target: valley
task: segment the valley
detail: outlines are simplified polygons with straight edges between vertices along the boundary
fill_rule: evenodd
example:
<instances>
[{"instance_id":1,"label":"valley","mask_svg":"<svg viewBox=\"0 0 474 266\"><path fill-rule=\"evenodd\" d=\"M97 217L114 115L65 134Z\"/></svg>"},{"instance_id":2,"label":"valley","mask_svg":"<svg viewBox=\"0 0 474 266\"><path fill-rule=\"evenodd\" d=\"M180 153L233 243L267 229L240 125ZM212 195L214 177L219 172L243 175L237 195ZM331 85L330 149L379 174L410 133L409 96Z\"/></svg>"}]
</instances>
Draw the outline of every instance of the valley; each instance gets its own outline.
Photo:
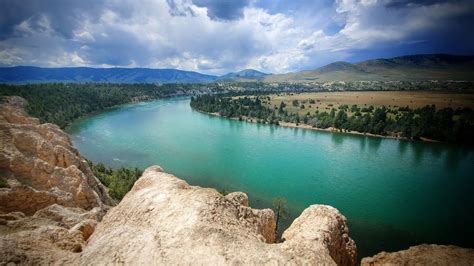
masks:
<instances>
[{"instance_id":1,"label":"valley","mask_svg":"<svg viewBox=\"0 0 474 266\"><path fill-rule=\"evenodd\" d=\"M327 0L323 1L259 0L152 0L116 1L0 0L0 265L308 265L355 266L404 265L408 266L457 265L474 266L474 33L474 0Z\"/></svg>"}]
</instances>

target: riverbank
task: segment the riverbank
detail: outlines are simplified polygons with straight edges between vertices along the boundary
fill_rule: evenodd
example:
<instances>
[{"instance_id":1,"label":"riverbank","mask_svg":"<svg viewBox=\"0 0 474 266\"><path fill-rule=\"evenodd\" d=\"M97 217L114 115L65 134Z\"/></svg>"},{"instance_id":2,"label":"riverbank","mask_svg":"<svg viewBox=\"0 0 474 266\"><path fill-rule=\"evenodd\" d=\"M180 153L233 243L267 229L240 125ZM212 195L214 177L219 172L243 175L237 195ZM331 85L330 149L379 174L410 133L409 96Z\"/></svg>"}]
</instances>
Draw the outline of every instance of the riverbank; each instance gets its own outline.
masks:
<instances>
[{"instance_id":1,"label":"riverbank","mask_svg":"<svg viewBox=\"0 0 474 266\"><path fill-rule=\"evenodd\" d=\"M394 139L400 140L417 141L412 139L401 136L400 133L393 135L383 135L354 131L339 129L333 127L325 128L319 128L315 127L305 124L298 124L290 122L281 122L279 121L277 125L273 123L273 125L285 127L294 128L306 129L325 132L346 134L372 137ZM196 109L192 109L204 114L221 117L228 119L239 121L243 121L257 124L261 124L254 118L243 116L241 120L235 117L224 117L217 113L210 113L204 112ZM419 141L427 142L442 143L442 142L435 140L421 137ZM263 124L271 125L267 123Z\"/></svg>"}]
</instances>

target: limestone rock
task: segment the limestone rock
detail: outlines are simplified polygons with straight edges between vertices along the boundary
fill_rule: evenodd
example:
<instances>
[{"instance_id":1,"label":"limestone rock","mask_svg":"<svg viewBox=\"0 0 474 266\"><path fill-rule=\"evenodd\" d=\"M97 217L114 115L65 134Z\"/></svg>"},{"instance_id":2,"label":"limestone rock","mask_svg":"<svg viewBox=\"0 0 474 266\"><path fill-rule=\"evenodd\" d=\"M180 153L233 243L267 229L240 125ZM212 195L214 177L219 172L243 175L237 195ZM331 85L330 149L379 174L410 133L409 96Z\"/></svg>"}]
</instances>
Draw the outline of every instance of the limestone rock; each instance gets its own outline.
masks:
<instances>
[{"instance_id":1,"label":"limestone rock","mask_svg":"<svg viewBox=\"0 0 474 266\"><path fill-rule=\"evenodd\" d=\"M245 193L241 192L232 192L225 196L225 198L238 205L243 205L241 206L248 207L249 205L248 201L248 197Z\"/></svg>"},{"instance_id":2,"label":"limestone rock","mask_svg":"<svg viewBox=\"0 0 474 266\"><path fill-rule=\"evenodd\" d=\"M105 205L114 205L114 201L108 196L105 188L92 173L86 162L74 147L67 134L54 125L50 124L40 124L37 119L30 118L23 109L27 104L25 100L19 97L6 97L0 107L0 175L7 180L11 188L0 190L0 212L6 212L19 211L31 216L39 210L55 203L65 206L82 208L88 210Z\"/></svg>"},{"instance_id":3,"label":"limestone rock","mask_svg":"<svg viewBox=\"0 0 474 266\"><path fill-rule=\"evenodd\" d=\"M332 265L339 264L351 265L355 263L355 244L348 236L345 218L334 208L322 205L313 205L302 214L285 233L286 241L278 244L271 244L274 240L275 221L272 210L257 210L246 206L248 199L244 193L232 193L224 197L215 190L192 186L157 167L149 167L120 204L110 210L96 228L81 255L80 264L104 264L115 263L138 264L305 264L315 263Z\"/></svg>"},{"instance_id":4,"label":"limestone rock","mask_svg":"<svg viewBox=\"0 0 474 266\"><path fill-rule=\"evenodd\" d=\"M282 245L284 249L301 254L306 257L311 264L315 264L319 263L320 259L323 255L326 257L330 256L338 265L356 265L356 247L355 243L349 236L349 232L346 219L338 210L330 206L324 205L312 205L303 211L303 212L282 235L283 242Z\"/></svg>"},{"instance_id":5,"label":"limestone rock","mask_svg":"<svg viewBox=\"0 0 474 266\"><path fill-rule=\"evenodd\" d=\"M76 225L64 223L55 219L53 214L51 217L45 214L30 216L20 215L15 216L11 215L2 215L11 217L4 223L0 223L0 265L12 263L19 264L68 264L76 262L82 249L86 245L86 241L92 232L97 221L89 219L85 219L81 221ZM89 216L83 210L75 208L67 210L63 207L57 204L56 208L62 208L61 212L69 214L73 213L73 216Z\"/></svg>"},{"instance_id":6,"label":"limestone rock","mask_svg":"<svg viewBox=\"0 0 474 266\"><path fill-rule=\"evenodd\" d=\"M28 104L21 97L7 97L0 107L0 178L5 179L10 187L0 189L0 264L18 263L23 264L55 264L70 263L78 259L79 255L96 226L114 202L108 195L105 187L100 183L72 144L67 134L53 124L40 124L38 120L27 116L23 108Z\"/></svg>"},{"instance_id":7,"label":"limestone rock","mask_svg":"<svg viewBox=\"0 0 474 266\"><path fill-rule=\"evenodd\" d=\"M474 249L468 249L455 246L437 245L432 245L424 244L408 248L410 249L396 252L382 252L372 257L367 257L362 259L361 265L458 265L460 266L465 265L467 266L474 265Z\"/></svg>"}]
</instances>

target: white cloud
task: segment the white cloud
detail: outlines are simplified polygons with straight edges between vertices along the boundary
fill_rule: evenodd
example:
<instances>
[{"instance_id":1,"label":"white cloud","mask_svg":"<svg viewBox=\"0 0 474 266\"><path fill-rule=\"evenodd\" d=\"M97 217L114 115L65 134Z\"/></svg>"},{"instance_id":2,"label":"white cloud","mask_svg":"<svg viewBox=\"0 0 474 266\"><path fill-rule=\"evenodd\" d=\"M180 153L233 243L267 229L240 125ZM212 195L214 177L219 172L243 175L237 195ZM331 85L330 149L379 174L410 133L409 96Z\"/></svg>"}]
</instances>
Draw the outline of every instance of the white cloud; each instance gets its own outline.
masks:
<instances>
[{"instance_id":1,"label":"white cloud","mask_svg":"<svg viewBox=\"0 0 474 266\"><path fill-rule=\"evenodd\" d=\"M332 61L350 58L358 50L375 48L385 45L429 43L429 34L444 29L443 34L448 34L456 18L474 12L473 4L466 2L445 2L426 4L411 4L407 1L397 1L395 7L391 0L337 0L334 5L324 8L311 24L311 17L299 18L298 13L273 12L255 5L257 1L241 1L235 4L236 10L228 9L222 2L209 0L164 0L158 1L150 0L132 1L104 0L69 3L77 6L68 9L63 2L56 8L37 7L36 12L24 11L20 5L16 16L11 17L5 31L0 32L0 65L11 65L74 66L78 65L177 68L219 74L244 68L252 68L275 73L306 69ZM340 30L328 35L324 27L332 23L343 26ZM328 19L330 23L320 23Z\"/></svg>"}]
</instances>

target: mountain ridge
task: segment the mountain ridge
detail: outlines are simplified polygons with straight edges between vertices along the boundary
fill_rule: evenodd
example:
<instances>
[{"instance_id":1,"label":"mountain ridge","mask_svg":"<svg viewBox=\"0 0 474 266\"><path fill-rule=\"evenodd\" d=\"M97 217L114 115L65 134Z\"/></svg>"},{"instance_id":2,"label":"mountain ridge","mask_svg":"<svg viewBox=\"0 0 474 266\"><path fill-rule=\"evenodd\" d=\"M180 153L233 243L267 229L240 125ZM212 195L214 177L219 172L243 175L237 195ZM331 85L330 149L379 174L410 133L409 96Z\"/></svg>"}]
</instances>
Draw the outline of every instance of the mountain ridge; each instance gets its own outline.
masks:
<instances>
[{"instance_id":1,"label":"mountain ridge","mask_svg":"<svg viewBox=\"0 0 474 266\"><path fill-rule=\"evenodd\" d=\"M112 83L201 83L235 81L294 82L319 82L352 81L410 81L433 80L461 80L474 81L474 55L424 54L417 54L386 58L371 59L353 63L342 61L337 61L312 70L307 70L283 74L269 74L252 69L246 69L235 72L230 72L220 76L203 74L198 72L167 68L162 69L140 68L125 68L121 67L107 68L76 67L46 68L30 66L0 67L0 83L18 84L31 83L64 82L80 83L85 82Z\"/></svg>"},{"instance_id":2,"label":"mountain ridge","mask_svg":"<svg viewBox=\"0 0 474 266\"><path fill-rule=\"evenodd\" d=\"M30 66L18 66L14 67L6 67L0 68L0 83L32 83L55 82L100 82L123 83L202 83L216 80L217 76L202 74L197 72L173 69L168 68L164 69L136 68L102 68L80 67L46 68Z\"/></svg>"},{"instance_id":3,"label":"mountain ridge","mask_svg":"<svg viewBox=\"0 0 474 266\"><path fill-rule=\"evenodd\" d=\"M239 78L248 79L260 79L266 76L271 75L263 72L252 69L245 69L240 71L234 72L230 72L226 74L219 77L219 79L241 79Z\"/></svg>"},{"instance_id":4,"label":"mountain ridge","mask_svg":"<svg viewBox=\"0 0 474 266\"><path fill-rule=\"evenodd\" d=\"M417 55L409 55L390 58L384 58L372 59L354 63L342 61L334 62L324 66L311 70L275 75L264 78L268 82L304 82L313 81L320 82L343 81L396 81L443 80L474 80L474 56L468 55L428 54L419 54Z\"/></svg>"}]
</instances>

